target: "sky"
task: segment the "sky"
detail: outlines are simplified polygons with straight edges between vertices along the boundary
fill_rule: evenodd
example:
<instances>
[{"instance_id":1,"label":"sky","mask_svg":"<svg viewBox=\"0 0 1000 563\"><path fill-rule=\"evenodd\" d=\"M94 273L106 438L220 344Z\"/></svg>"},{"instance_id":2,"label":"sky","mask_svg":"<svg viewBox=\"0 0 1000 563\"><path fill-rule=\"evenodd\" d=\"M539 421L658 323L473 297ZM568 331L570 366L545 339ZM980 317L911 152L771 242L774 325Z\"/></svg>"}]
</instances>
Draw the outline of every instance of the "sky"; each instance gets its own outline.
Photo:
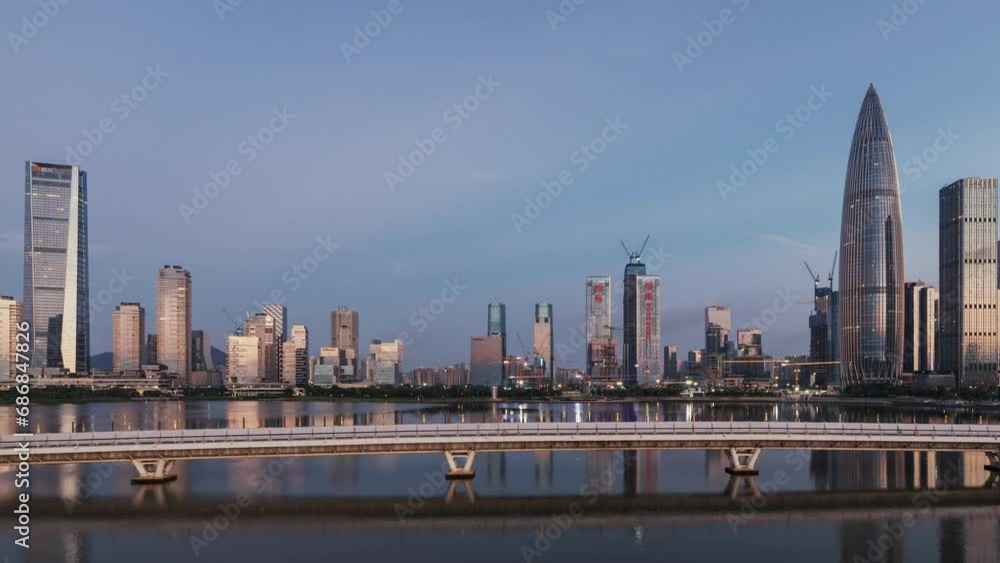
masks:
<instances>
[{"instance_id":1,"label":"sky","mask_svg":"<svg viewBox=\"0 0 1000 563\"><path fill-rule=\"evenodd\" d=\"M635 248L649 234L646 261L663 280L662 341L685 350L704 347L704 307L715 304L732 306L734 327L761 324L765 354L807 354L811 286L804 259L825 279L838 244L844 178L854 123L869 82L879 91L893 135L902 191L906 279L937 283L937 189L960 177L1000 175L1000 113L997 109L1000 4L990 0L861 1L741 0L676 1L526 0L369 0L345 2L237 0L152 2L59 0L46 15L39 0L7 0L0 5L3 128L0 139L0 293L22 297L24 161L79 162L89 177L90 279L93 353L111 349L111 311L119 301L141 301L155 327L155 276L164 264L181 264L193 273L194 328L206 330L220 349L232 327L223 310L237 316L276 296L288 307L290 323L309 326L312 352L329 342L329 309L344 305L360 311L360 340L405 338L405 368L468 361L470 336L485 334L488 302L506 302L510 351L530 349L534 303L553 303L557 362L583 367L584 277L609 274L620 282L627 257L619 241ZM752 171L739 186L733 167Z\"/></svg>"}]
</instances>

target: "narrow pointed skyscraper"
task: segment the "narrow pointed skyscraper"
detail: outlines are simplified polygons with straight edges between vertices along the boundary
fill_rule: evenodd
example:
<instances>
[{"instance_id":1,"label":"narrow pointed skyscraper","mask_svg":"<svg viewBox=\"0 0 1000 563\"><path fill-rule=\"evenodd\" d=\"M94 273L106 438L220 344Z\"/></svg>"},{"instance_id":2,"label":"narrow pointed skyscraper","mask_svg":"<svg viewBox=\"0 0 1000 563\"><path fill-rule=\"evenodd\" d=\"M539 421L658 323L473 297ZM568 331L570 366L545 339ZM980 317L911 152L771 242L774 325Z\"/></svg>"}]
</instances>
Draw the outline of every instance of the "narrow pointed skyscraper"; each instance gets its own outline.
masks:
<instances>
[{"instance_id":1,"label":"narrow pointed skyscraper","mask_svg":"<svg viewBox=\"0 0 1000 563\"><path fill-rule=\"evenodd\" d=\"M896 384L901 374L903 357L904 281L902 228L900 191L892 141L882 104L872 84L864 98L854 133L849 159L844 192L840 249L839 298L841 329L841 359L843 386Z\"/></svg>"}]
</instances>

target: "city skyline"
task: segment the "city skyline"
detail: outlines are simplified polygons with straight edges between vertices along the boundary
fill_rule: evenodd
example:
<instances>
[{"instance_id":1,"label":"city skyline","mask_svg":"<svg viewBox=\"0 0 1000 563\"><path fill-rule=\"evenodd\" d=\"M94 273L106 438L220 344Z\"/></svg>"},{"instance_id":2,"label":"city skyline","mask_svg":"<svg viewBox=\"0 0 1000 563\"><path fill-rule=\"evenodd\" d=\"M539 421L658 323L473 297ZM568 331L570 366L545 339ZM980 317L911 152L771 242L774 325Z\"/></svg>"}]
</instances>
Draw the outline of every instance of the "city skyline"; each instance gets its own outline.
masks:
<instances>
[{"instance_id":1,"label":"city skyline","mask_svg":"<svg viewBox=\"0 0 1000 563\"><path fill-rule=\"evenodd\" d=\"M597 88L604 98L585 96L561 109L546 97L537 113L503 96L540 80L541 63L519 70L481 54L431 81L406 73L419 87L407 107L423 108L415 120L401 119L403 108L381 95L396 123L361 134L343 110L374 110L360 92L321 101L284 88L265 88L226 118L207 119L212 95L190 73L187 50L143 48L129 57L118 53L107 62L127 77L60 105L58 93L22 100L27 114L39 115L20 141L0 140L6 183L20 185L24 159L64 162L67 145L75 145L106 116L117 126L81 165L90 174L91 226L91 297L96 298L118 275L131 281L109 306L93 306L93 353L111 351L111 312L118 301L140 301L152 310L152 278L163 263L181 263L197 276L193 325L206 331L219 348L231 326L218 309L256 312L273 290L283 291L291 321L312 327L316 343L326 341L324 311L341 302L363 312L361 343L409 332L408 359L415 365L448 365L468 357L467 334L480 334L482 302L504 301L510 310L508 333L530 336L533 303L549 302L560 311L555 341L568 339L567 329L585 322L574 288L585 275L620 269L619 237L633 241L649 230L654 251L672 255L663 264L663 343L678 343L682 355L702 341L701 311L708 302L732 305L734 330L767 309L776 292L789 288L805 301L811 289L798 268L803 257L823 264L837 247L839 217L815 209L835 206L847 156L844 149L863 86L874 81L891 107L903 192L908 277L937 285L937 258L916 253L916 247L936 248L936 191L959 177L996 175L985 156L999 129L995 115L982 112L989 89L953 90L946 79L986 63L990 37L963 37L938 49L922 43L923 34L950 20L975 27L997 8L983 3L975 14L926 5L886 41L876 22L891 15L886 6L852 7L804 27L805 10L793 4L752 6L681 73L671 59L727 2L714 6L609 8L589 5L553 32L539 8L513 14L527 25L525 41L557 36L597 65L612 60L580 42L602 29L618 42L613 54L638 50L643 55L623 65L620 89ZM345 143L318 137L302 116L327 124L340 115L363 153L363 166L319 183L308 165L281 181L294 201L324 201L327 196L363 209L384 208L393 227L424 225L422 244L465 256L463 265L405 242L387 246L353 218L334 229L316 212L273 198L278 168ZM449 140L406 182L390 193L382 177L415 137L426 137L447 106L469 94L490 71L502 85L458 131L449 131ZM186 224L177 209L236 153L241 138L271 123L272 110L286 107L295 117L264 152L217 198ZM568 157L617 115L630 128L537 219L517 234L509 218L565 167L577 174ZM860 38L841 55L872 54L853 67L829 66L818 72L751 80L730 96L726 71L755 62L750 68L781 68L806 56L828 61L821 46L849 35ZM529 153L508 151L493 167L510 169L491 183L488 169L454 168L465 147L480 149L544 114L547 134ZM366 75L399 68L382 59L411 39L423 20L444 16L433 7L410 12L353 62L325 61ZM6 205L0 213L0 259L13 266L0 272L0 293L18 296L22 214ZM795 307L767 329L766 348L777 356L808 350L808 307ZM242 7L221 23L197 10L158 13L166 22L183 15L199 33L244 34L229 23L270 20L280 28L291 24L264 8ZM743 187L722 200L716 187L768 136L781 140L781 150ZM241 229L241 237L222 236L261 207L254 200L267 202L272 216L297 218L289 235L268 241ZM196 144L206 152L202 159L173 149L140 156L130 149L149 143L155 130L172 141L190 140L188 117L209 120ZM11 59L12 68L46 83L33 63L61 48L61 34L46 30ZM774 122L808 101L812 86L834 94L786 143ZM469 288L422 332L408 320L455 279ZM138 85L159 63L161 73L144 82L158 87L124 120L106 110L116 97ZM318 15L338 14L327 51L336 53L339 34L349 39L369 9L321 8ZM772 30L802 44L801 54L781 53L742 40ZM931 85L907 70L913 57L927 62L961 59ZM308 279L293 272L327 238L339 245ZM460 204L466 210L443 225L428 227L419 220L431 209ZM478 16L456 28L457 37L488 30L493 8L477 6ZM600 220L617 226L599 236L565 226L596 220L598 211L589 200L601 201ZM646 10L669 26L660 39L646 27L624 31ZM638 204L602 199L599 194L625 180ZM102 6L74 16L115 38L124 32L101 24ZM212 57L228 80L241 81L228 59ZM466 235L476 223L488 224L495 240ZM480 177L471 202L455 186ZM929 149L940 153L923 169L915 159ZM119 207L153 209L138 219L121 213ZM615 92L647 90L662 85L656 98ZM708 205L714 207L711 231L700 227ZM565 64L559 53L545 53L546 64ZM513 278L509 263L536 274ZM306 184L322 185L324 192L300 191ZM568 85L586 92L589 78ZM376 137L392 146L388 152L373 145ZM246 248L255 248L256 260L245 260ZM582 349L569 364L584 365ZM557 260L541 249L560 248ZM817 186L804 178L830 178ZM457 175L455 182L440 183L442 176ZM163 159L177 158L163 171Z\"/></svg>"}]
</instances>

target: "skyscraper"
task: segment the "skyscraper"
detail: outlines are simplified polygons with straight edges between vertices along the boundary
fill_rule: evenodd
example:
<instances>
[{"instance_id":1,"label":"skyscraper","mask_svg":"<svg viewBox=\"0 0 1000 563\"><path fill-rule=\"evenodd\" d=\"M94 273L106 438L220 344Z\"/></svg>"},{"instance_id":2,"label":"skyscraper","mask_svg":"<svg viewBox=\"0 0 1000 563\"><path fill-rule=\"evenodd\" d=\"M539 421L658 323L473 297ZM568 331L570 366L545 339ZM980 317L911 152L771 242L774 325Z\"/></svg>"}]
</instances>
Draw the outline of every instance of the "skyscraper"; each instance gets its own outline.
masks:
<instances>
[{"instance_id":1,"label":"skyscraper","mask_svg":"<svg viewBox=\"0 0 1000 563\"><path fill-rule=\"evenodd\" d=\"M552 320L553 310L551 304L535 304L534 333L534 356L538 365L544 368L545 385L554 385L553 348L553 342L554 332Z\"/></svg>"},{"instance_id":2,"label":"skyscraper","mask_svg":"<svg viewBox=\"0 0 1000 563\"><path fill-rule=\"evenodd\" d=\"M762 346L762 330L757 328L741 328L737 330L737 347L741 357L763 357Z\"/></svg>"},{"instance_id":3,"label":"skyscraper","mask_svg":"<svg viewBox=\"0 0 1000 563\"><path fill-rule=\"evenodd\" d=\"M903 374L934 371L936 362L936 342L938 298L937 288L919 282L907 282L904 287L904 324L905 330Z\"/></svg>"},{"instance_id":4,"label":"skyscraper","mask_svg":"<svg viewBox=\"0 0 1000 563\"><path fill-rule=\"evenodd\" d=\"M147 337L145 349L145 362L150 365L159 365L157 357L157 339L156 334L149 334Z\"/></svg>"},{"instance_id":5,"label":"skyscraper","mask_svg":"<svg viewBox=\"0 0 1000 563\"><path fill-rule=\"evenodd\" d=\"M166 265L159 272L156 285L157 289L157 362L165 367L166 372L177 374L185 378L189 375L191 362L192 302L192 285L191 274L180 266Z\"/></svg>"},{"instance_id":6,"label":"skyscraper","mask_svg":"<svg viewBox=\"0 0 1000 563\"><path fill-rule=\"evenodd\" d=\"M22 322L23 312L21 303L9 296L0 296L0 381L9 380L18 374L17 365L21 362L17 362L18 325Z\"/></svg>"},{"instance_id":7,"label":"skyscraper","mask_svg":"<svg viewBox=\"0 0 1000 563\"><path fill-rule=\"evenodd\" d=\"M725 376L722 362L729 347L729 337L731 329L731 309L727 306L713 305L705 308L705 345L703 363L704 367L712 378L720 378Z\"/></svg>"},{"instance_id":8,"label":"skyscraper","mask_svg":"<svg viewBox=\"0 0 1000 563\"><path fill-rule=\"evenodd\" d=\"M291 336L289 340L283 343L282 366L282 380L285 385L303 387L309 383L309 363L308 352L309 340L307 327L303 325L293 325L291 329Z\"/></svg>"},{"instance_id":9,"label":"skyscraper","mask_svg":"<svg viewBox=\"0 0 1000 563\"><path fill-rule=\"evenodd\" d=\"M144 353L146 336L145 331L145 309L138 303L123 302L114 310L112 319L113 329L113 372L117 374L139 371L145 362Z\"/></svg>"},{"instance_id":10,"label":"skyscraper","mask_svg":"<svg viewBox=\"0 0 1000 563\"><path fill-rule=\"evenodd\" d=\"M270 316L274 319L276 332L281 342L284 342L288 340L287 308L281 304L268 304L261 305L261 312Z\"/></svg>"},{"instance_id":11,"label":"skyscraper","mask_svg":"<svg viewBox=\"0 0 1000 563\"><path fill-rule=\"evenodd\" d=\"M639 364L638 352L639 346L639 322L638 315L640 308L640 297L642 293L637 277L646 275L646 267L642 261L639 253L630 253L628 262L624 271L623 319L622 366L623 371L622 378L624 385L634 385L638 382Z\"/></svg>"},{"instance_id":12,"label":"skyscraper","mask_svg":"<svg viewBox=\"0 0 1000 563\"><path fill-rule=\"evenodd\" d=\"M260 338L256 336L230 335L227 339L227 361L226 382L232 384L256 384L262 381L264 370L264 356Z\"/></svg>"},{"instance_id":13,"label":"skyscraper","mask_svg":"<svg viewBox=\"0 0 1000 563\"><path fill-rule=\"evenodd\" d=\"M591 381L598 381L609 383L617 377L617 346L612 333L612 288L610 276L588 276L586 280L586 372Z\"/></svg>"},{"instance_id":14,"label":"skyscraper","mask_svg":"<svg viewBox=\"0 0 1000 563\"><path fill-rule=\"evenodd\" d=\"M892 385L900 379L903 356L903 292L904 266L900 193L892 140L883 108L874 86L870 86L863 101L852 140L845 183L841 229L839 286L842 378L844 386L877 384Z\"/></svg>"},{"instance_id":15,"label":"skyscraper","mask_svg":"<svg viewBox=\"0 0 1000 563\"><path fill-rule=\"evenodd\" d=\"M23 310L24 318L30 322L30 338L32 345L31 367L56 367L84 375L89 369L90 342L89 317L89 278L87 200L87 174L76 166L29 162L25 172L25 198Z\"/></svg>"},{"instance_id":16,"label":"skyscraper","mask_svg":"<svg viewBox=\"0 0 1000 563\"><path fill-rule=\"evenodd\" d=\"M211 346L208 335L202 330L192 330L191 359L192 357L192 371L208 371L212 369Z\"/></svg>"},{"instance_id":17,"label":"skyscraper","mask_svg":"<svg viewBox=\"0 0 1000 563\"><path fill-rule=\"evenodd\" d=\"M678 366L678 356L677 358L678 349L677 345L668 345L664 347L664 379L667 381L671 381L675 382L679 379Z\"/></svg>"},{"instance_id":18,"label":"skyscraper","mask_svg":"<svg viewBox=\"0 0 1000 563\"><path fill-rule=\"evenodd\" d=\"M639 275L635 277L637 302L635 316L637 320L636 348L637 378L635 382L641 385L653 384L661 380L663 375L661 333L660 328L661 284L660 276L654 275Z\"/></svg>"},{"instance_id":19,"label":"skyscraper","mask_svg":"<svg viewBox=\"0 0 1000 563\"><path fill-rule=\"evenodd\" d=\"M814 289L814 308L809 317L810 337L809 361L814 362L822 362L833 361L832 350L832 334L830 313L832 292L831 288L818 286L818 280ZM817 387L827 387L832 381L830 365L816 365L812 370L815 374Z\"/></svg>"},{"instance_id":20,"label":"skyscraper","mask_svg":"<svg viewBox=\"0 0 1000 563\"><path fill-rule=\"evenodd\" d=\"M470 364L470 381L472 385L481 386L501 386L503 378L503 365L504 357L502 353L502 337L498 336L471 337Z\"/></svg>"},{"instance_id":21,"label":"skyscraper","mask_svg":"<svg viewBox=\"0 0 1000 563\"><path fill-rule=\"evenodd\" d=\"M282 345L274 317L265 313L259 313L245 320L244 327L244 335L259 337L264 368L262 376L262 380L266 382L277 382L281 379L279 349Z\"/></svg>"},{"instance_id":22,"label":"skyscraper","mask_svg":"<svg viewBox=\"0 0 1000 563\"><path fill-rule=\"evenodd\" d=\"M345 354L351 358L352 368L352 376L357 379L361 373L358 366L357 359L360 354L359 347L359 316L357 311L342 306L331 311L331 342L330 347L345 350Z\"/></svg>"},{"instance_id":23,"label":"skyscraper","mask_svg":"<svg viewBox=\"0 0 1000 563\"><path fill-rule=\"evenodd\" d=\"M490 303L488 306L488 319L487 336L497 336L501 337L502 355L505 358L507 354L506 339L506 323L505 304L501 303Z\"/></svg>"},{"instance_id":24,"label":"skyscraper","mask_svg":"<svg viewBox=\"0 0 1000 563\"><path fill-rule=\"evenodd\" d=\"M941 372L956 375L958 386L997 386L998 352L998 292L996 286L998 264L995 249L997 237L997 178L964 178L940 189L939 245L940 315L938 355Z\"/></svg>"}]
</instances>

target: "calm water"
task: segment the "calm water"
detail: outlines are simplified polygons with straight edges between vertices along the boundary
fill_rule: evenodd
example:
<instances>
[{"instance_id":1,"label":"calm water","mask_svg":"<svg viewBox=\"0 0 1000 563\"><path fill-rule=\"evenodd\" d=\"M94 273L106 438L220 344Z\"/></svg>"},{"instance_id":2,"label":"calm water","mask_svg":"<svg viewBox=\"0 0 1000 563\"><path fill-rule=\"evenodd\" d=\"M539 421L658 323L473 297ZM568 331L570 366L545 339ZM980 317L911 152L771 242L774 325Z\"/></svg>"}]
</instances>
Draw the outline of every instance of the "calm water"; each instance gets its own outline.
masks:
<instances>
[{"instance_id":1,"label":"calm water","mask_svg":"<svg viewBox=\"0 0 1000 563\"><path fill-rule=\"evenodd\" d=\"M849 561L1000 562L1000 488L987 488L984 454L905 452L793 452L765 451L757 481L730 481L721 451L556 452L485 454L476 458L476 478L468 485L452 485L441 479L443 459L436 455L292 458L178 462L175 483L142 487L129 484L135 472L128 463L32 467L32 531L30 556L13 547L10 526L0 528L0 552L12 562L341 561L437 561L453 558L480 563L534 561L708 561L737 560L816 563ZM250 401L242 402L133 402L34 407L35 432L416 423L575 421L790 421L999 423L996 414L919 409L891 409L810 405L743 405L700 403L578 403L421 404ZM6 515L13 509L13 473L0 473L0 502ZM12 408L0 408L0 433L14 432Z\"/></svg>"}]
</instances>

